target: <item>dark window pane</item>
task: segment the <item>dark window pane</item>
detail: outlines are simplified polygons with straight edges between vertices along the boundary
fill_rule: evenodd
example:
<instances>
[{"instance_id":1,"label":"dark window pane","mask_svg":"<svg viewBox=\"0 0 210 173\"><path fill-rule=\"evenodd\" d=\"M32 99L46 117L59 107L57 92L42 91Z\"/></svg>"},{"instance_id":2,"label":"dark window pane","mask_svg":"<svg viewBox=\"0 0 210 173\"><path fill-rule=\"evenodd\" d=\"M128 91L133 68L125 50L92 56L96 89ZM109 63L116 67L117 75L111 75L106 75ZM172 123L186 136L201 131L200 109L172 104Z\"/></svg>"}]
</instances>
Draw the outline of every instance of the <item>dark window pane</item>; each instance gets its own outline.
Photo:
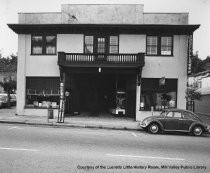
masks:
<instances>
[{"instance_id":1,"label":"dark window pane","mask_svg":"<svg viewBox=\"0 0 210 173\"><path fill-rule=\"evenodd\" d=\"M54 108L58 108L59 102L59 78L57 77L27 77L26 80L26 106L35 107L42 107L46 108L54 105Z\"/></svg>"},{"instance_id":2,"label":"dark window pane","mask_svg":"<svg viewBox=\"0 0 210 173\"><path fill-rule=\"evenodd\" d=\"M91 44L92 46L93 42L93 36L85 36L85 44L89 44L87 45Z\"/></svg>"},{"instance_id":3,"label":"dark window pane","mask_svg":"<svg viewBox=\"0 0 210 173\"><path fill-rule=\"evenodd\" d=\"M34 45L32 48L32 54L42 54L42 46Z\"/></svg>"},{"instance_id":4,"label":"dark window pane","mask_svg":"<svg viewBox=\"0 0 210 173\"><path fill-rule=\"evenodd\" d=\"M118 45L118 36L110 36L110 45Z\"/></svg>"},{"instance_id":5,"label":"dark window pane","mask_svg":"<svg viewBox=\"0 0 210 173\"><path fill-rule=\"evenodd\" d=\"M171 55L172 53L172 37L161 37L161 55Z\"/></svg>"},{"instance_id":6,"label":"dark window pane","mask_svg":"<svg viewBox=\"0 0 210 173\"><path fill-rule=\"evenodd\" d=\"M56 52L56 36L32 36L32 44L31 42L32 48L32 54L55 54Z\"/></svg>"},{"instance_id":7,"label":"dark window pane","mask_svg":"<svg viewBox=\"0 0 210 173\"><path fill-rule=\"evenodd\" d=\"M46 54L55 54L56 52L56 37L54 36L46 36Z\"/></svg>"},{"instance_id":8,"label":"dark window pane","mask_svg":"<svg viewBox=\"0 0 210 173\"><path fill-rule=\"evenodd\" d=\"M32 54L42 54L42 50L44 49L42 49L43 41L43 37L41 36L32 36L32 44L31 42L32 46Z\"/></svg>"},{"instance_id":9,"label":"dark window pane","mask_svg":"<svg viewBox=\"0 0 210 173\"><path fill-rule=\"evenodd\" d=\"M56 42L56 37L54 36L46 36L46 43L51 44L55 44Z\"/></svg>"},{"instance_id":10,"label":"dark window pane","mask_svg":"<svg viewBox=\"0 0 210 173\"><path fill-rule=\"evenodd\" d=\"M119 53L118 46L119 48L118 36L110 36L110 37L109 41L110 39L109 44L109 53L111 53L115 54Z\"/></svg>"},{"instance_id":11,"label":"dark window pane","mask_svg":"<svg viewBox=\"0 0 210 173\"><path fill-rule=\"evenodd\" d=\"M109 53L114 53L112 54L117 53L118 53L118 46L110 46Z\"/></svg>"},{"instance_id":12,"label":"dark window pane","mask_svg":"<svg viewBox=\"0 0 210 173\"><path fill-rule=\"evenodd\" d=\"M97 53L105 53L105 38L98 38L98 42Z\"/></svg>"},{"instance_id":13,"label":"dark window pane","mask_svg":"<svg viewBox=\"0 0 210 173\"><path fill-rule=\"evenodd\" d=\"M32 41L34 44L38 43L42 43L43 38L41 37L43 36L32 36Z\"/></svg>"},{"instance_id":14,"label":"dark window pane","mask_svg":"<svg viewBox=\"0 0 210 173\"><path fill-rule=\"evenodd\" d=\"M93 46L91 45L85 45L85 53L93 53Z\"/></svg>"},{"instance_id":15,"label":"dark window pane","mask_svg":"<svg viewBox=\"0 0 210 173\"><path fill-rule=\"evenodd\" d=\"M85 53L93 53L93 36L85 36L85 41L84 45L85 49Z\"/></svg>"},{"instance_id":16,"label":"dark window pane","mask_svg":"<svg viewBox=\"0 0 210 173\"><path fill-rule=\"evenodd\" d=\"M150 55L157 55L157 49L158 37L154 36L148 36L147 39L147 54Z\"/></svg>"},{"instance_id":17,"label":"dark window pane","mask_svg":"<svg viewBox=\"0 0 210 173\"><path fill-rule=\"evenodd\" d=\"M156 79L143 78L142 81L141 93L140 104L141 110L151 110L152 106L154 110L162 110L166 108L176 108L177 92L177 80L175 79L166 79L165 85L160 87L159 82L160 79L156 78Z\"/></svg>"}]
</instances>

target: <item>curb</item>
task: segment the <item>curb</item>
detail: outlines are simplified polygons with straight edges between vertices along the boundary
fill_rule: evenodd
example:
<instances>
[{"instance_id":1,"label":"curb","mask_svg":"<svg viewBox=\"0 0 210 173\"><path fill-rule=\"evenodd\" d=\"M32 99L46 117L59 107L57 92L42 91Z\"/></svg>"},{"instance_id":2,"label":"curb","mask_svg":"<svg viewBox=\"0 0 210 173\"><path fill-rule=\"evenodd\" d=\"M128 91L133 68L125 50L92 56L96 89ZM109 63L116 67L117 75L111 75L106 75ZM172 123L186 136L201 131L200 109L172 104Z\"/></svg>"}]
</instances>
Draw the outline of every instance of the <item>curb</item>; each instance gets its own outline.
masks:
<instances>
[{"instance_id":1,"label":"curb","mask_svg":"<svg viewBox=\"0 0 210 173\"><path fill-rule=\"evenodd\" d=\"M85 128L100 129L117 130L135 131L143 131L143 129L139 127L140 128L136 128L120 127L109 126L97 125L91 125L75 124L67 124L51 123L38 123L23 121L14 121L0 120L0 123L5 124L13 124L26 125L33 126L44 127L61 128Z\"/></svg>"}]
</instances>

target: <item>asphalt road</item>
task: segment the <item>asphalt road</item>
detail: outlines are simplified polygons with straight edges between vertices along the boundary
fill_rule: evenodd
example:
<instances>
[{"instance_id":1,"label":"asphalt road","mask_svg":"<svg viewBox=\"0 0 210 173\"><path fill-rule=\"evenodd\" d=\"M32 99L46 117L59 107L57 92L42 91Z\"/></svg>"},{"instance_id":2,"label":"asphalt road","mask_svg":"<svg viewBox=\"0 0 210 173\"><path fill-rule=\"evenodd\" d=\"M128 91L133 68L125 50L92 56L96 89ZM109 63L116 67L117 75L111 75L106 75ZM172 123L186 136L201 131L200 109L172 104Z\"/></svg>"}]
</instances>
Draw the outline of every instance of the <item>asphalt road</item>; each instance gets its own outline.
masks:
<instances>
[{"instance_id":1,"label":"asphalt road","mask_svg":"<svg viewBox=\"0 0 210 173\"><path fill-rule=\"evenodd\" d=\"M40 173L57 172L61 173L86 172L106 172L110 173L121 172L159 172L210 172L210 135L205 135L202 137L196 137L187 135L175 134L162 134L154 135L143 132L133 131L107 130L98 129L76 128L57 128L35 127L0 124L0 173L31 173L35 172Z\"/></svg>"}]
</instances>

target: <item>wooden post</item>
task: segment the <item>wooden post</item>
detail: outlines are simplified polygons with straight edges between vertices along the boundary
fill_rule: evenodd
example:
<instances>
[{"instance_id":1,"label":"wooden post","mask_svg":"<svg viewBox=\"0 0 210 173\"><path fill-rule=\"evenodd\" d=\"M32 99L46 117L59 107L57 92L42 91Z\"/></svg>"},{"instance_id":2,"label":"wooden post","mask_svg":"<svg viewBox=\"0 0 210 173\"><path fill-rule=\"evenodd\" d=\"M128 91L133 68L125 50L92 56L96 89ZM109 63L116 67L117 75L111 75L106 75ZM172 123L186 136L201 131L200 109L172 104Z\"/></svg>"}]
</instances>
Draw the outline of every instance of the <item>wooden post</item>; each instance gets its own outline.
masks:
<instances>
[{"instance_id":1,"label":"wooden post","mask_svg":"<svg viewBox=\"0 0 210 173\"><path fill-rule=\"evenodd\" d=\"M65 115L64 117L65 109L65 99L64 92L65 86L64 88L65 82L65 73L61 67L60 68L60 98L59 105L58 118L57 122L60 123L64 123L64 121Z\"/></svg>"}]
</instances>

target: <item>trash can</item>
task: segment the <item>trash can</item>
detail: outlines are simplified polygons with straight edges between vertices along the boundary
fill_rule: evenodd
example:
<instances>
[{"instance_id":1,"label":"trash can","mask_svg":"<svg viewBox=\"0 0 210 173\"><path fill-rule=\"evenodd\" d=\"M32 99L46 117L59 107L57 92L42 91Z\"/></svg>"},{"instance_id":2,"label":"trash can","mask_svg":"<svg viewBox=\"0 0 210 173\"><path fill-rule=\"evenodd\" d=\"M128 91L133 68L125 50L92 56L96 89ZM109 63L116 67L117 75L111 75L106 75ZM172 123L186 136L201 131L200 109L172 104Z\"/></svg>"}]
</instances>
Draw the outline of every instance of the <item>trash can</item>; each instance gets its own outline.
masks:
<instances>
[{"instance_id":1,"label":"trash can","mask_svg":"<svg viewBox=\"0 0 210 173\"><path fill-rule=\"evenodd\" d=\"M54 117L53 113L53 109L48 109L48 119L53 119L53 115Z\"/></svg>"}]
</instances>

